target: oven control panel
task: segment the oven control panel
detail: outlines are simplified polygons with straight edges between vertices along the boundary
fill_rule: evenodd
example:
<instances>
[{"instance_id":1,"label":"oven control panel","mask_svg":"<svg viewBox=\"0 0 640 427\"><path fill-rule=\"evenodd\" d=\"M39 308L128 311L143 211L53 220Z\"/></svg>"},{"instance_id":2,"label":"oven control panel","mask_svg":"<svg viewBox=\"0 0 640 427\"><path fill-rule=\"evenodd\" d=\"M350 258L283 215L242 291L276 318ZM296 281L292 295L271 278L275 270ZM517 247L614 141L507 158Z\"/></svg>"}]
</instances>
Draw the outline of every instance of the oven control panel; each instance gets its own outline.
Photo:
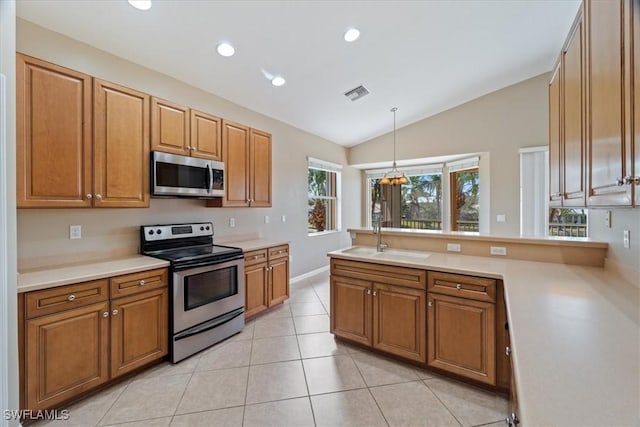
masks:
<instances>
[{"instance_id":1,"label":"oven control panel","mask_svg":"<svg viewBox=\"0 0 640 427\"><path fill-rule=\"evenodd\" d=\"M213 236L213 224L209 222L210 223L200 223L178 224L164 225L142 226L142 233L144 241L157 241L184 238L206 236Z\"/></svg>"}]
</instances>

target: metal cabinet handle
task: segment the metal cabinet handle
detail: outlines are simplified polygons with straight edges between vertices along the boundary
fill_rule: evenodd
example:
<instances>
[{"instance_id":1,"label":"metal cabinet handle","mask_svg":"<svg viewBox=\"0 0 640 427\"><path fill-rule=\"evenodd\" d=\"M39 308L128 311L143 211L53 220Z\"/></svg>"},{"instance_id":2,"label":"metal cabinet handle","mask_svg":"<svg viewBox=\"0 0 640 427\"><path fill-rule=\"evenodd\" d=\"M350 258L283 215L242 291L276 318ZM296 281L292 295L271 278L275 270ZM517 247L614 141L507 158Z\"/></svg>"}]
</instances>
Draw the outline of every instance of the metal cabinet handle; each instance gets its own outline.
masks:
<instances>
[{"instance_id":1,"label":"metal cabinet handle","mask_svg":"<svg viewBox=\"0 0 640 427\"><path fill-rule=\"evenodd\" d=\"M93 195L89 193L87 194L86 195L86 199L91 200L93 197Z\"/></svg>"},{"instance_id":2,"label":"metal cabinet handle","mask_svg":"<svg viewBox=\"0 0 640 427\"><path fill-rule=\"evenodd\" d=\"M510 356L511 352L511 350L509 346L506 346L505 351L506 356Z\"/></svg>"},{"instance_id":3,"label":"metal cabinet handle","mask_svg":"<svg viewBox=\"0 0 640 427\"><path fill-rule=\"evenodd\" d=\"M427 305L429 306L427 307L432 307L433 305L433 301L429 300L431 301L428 301Z\"/></svg>"},{"instance_id":4,"label":"metal cabinet handle","mask_svg":"<svg viewBox=\"0 0 640 427\"><path fill-rule=\"evenodd\" d=\"M373 296L376 296L377 295L377 291L374 290L372 293Z\"/></svg>"},{"instance_id":5,"label":"metal cabinet handle","mask_svg":"<svg viewBox=\"0 0 640 427\"><path fill-rule=\"evenodd\" d=\"M509 416L505 419L505 423L510 427L519 425L520 422L515 412L512 412L510 416Z\"/></svg>"},{"instance_id":6,"label":"metal cabinet handle","mask_svg":"<svg viewBox=\"0 0 640 427\"><path fill-rule=\"evenodd\" d=\"M371 295L371 290L369 289L367 289L367 295Z\"/></svg>"},{"instance_id":7,"label":"metal cabinet handle","mask_svg":"<svg viewBox=\"0 0 640 427\"><path fill-rule=\"evenodd\" d=\"M140 280L138 284L140 286L144 286L146 284L145 280Z\"/></svg>"},{"instance_id":8,"label":"metal cabinet handle","mask_svg":"<svg viewBox=\"0 0 640 427\"><path fill-rule=\"evenodd\" d=\"M259 258L259 255L254 255L253 258L254 260Z\"/></svg>"},{"instance_id":9,"label":"metal cabinet handle","mask_svg":"<svg viewBox=\"0 0 640 427\"><path fill-rule=\"evenodd\" d=\"M118 309L114 309L112 312L112 315L115 316L119 313Z\"/></svg>"},{"instance_id":10,"label":"metal cabinet handle","mask_svg":"<svg viewBox=\"0 0 640 427\"><path fill-rule=\"evenodd\" d=\"M76 298L77 297L73 294L70 294L67 298L68 301L74 301Z\"/></svg>"},{"instance_id":11,"label":"metal cabinet handle","mask_svg":"<svg viewBox=\"0 0 640 427\"><path fill-rule=\"evenodd\" d=\"M617 186L630 185L634 184L636 185L640 184L640 177L624 176L626 177L618 178L616 180L616 184Z\"/></svg>"},{"instance_id":12,"label":"metal cabinet handle","mask_svg":"<svg viewBox=\"0 0 640 427\"><path fill-rule=\"evenodd\" d=\"M264 269L265 271L269 271L269 267L266 267L265 265Z\"/></svg>"},{"instance_id":13,"label":"metal cabinet handle","mask_svg":"<svg viewBox=\"0 0 640 427\"><path fill-rule=\"evenodd\" d=\"M109 316L109 312L108 311L104 311L106 312L103 312L102 316L106 318L107 317Z\"/></svg>"},{"instance_id":14,"label":"metal cabinet handle","mask_svg":"<svg viewBox=\"0 0 640 427\"><path fill-rule=\"evenodd\" d=\"M101 200L102 199L102 195L100 194L96 194L95 197L97 200Z\"/></svg>"},{"instance_id":15,"label":"metal cabinet handle","mask_svg":"<svg viewBox=\"0 0 640 427\"><path fill-rule=\"evenodd\" d=\"M456 288L457 290L461 290L462 287L461 284L456 284Z\"/></svg>"}]
</instances>

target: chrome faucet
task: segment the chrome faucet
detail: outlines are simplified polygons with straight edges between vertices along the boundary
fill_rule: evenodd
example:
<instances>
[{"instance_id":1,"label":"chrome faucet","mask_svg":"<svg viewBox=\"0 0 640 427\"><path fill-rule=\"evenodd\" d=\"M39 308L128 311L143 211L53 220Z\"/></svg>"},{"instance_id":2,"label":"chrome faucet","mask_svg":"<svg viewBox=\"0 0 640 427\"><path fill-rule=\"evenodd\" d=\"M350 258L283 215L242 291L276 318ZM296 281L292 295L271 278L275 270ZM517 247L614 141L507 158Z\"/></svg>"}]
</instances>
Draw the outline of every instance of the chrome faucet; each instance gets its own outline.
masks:
<instances>
[{"instance_id":1,"label":"chrome faucet","mask_svg":"<svg viewBox=\"0 0 640 427\"><path fill-rule=\"evenodd\" d=\"M373 222L373 231L377 236L377 243L376 248L377 252L382 252L389 246L386 244L382 243L381 237L382 221L382 215L379 215Z\"/></svg>"}]
</instances>

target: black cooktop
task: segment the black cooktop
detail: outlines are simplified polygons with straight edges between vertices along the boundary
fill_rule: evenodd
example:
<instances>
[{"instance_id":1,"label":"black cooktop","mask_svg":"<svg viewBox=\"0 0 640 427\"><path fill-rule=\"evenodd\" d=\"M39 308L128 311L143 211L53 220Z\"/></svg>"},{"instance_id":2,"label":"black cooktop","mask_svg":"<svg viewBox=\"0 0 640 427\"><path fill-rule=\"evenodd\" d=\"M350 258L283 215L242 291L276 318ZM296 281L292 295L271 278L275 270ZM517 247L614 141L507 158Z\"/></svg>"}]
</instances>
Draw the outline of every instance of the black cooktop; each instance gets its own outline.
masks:
<instances>
[{"instance_id":1,"label":"black cooktop","mask_svg":"<svg viewBox=\"0 0 640 427\"><path fill-rule=\"evenodd\" d=\"M173 249L168 249L146 252L145 254L154 257L167 260L173 263L180 263L190 261L212 261L210 262L224 261L230 259L234 259L243 254L242 249L218 245L203 245L199 246L185 247Z\"/></svg>"}]
</instances>

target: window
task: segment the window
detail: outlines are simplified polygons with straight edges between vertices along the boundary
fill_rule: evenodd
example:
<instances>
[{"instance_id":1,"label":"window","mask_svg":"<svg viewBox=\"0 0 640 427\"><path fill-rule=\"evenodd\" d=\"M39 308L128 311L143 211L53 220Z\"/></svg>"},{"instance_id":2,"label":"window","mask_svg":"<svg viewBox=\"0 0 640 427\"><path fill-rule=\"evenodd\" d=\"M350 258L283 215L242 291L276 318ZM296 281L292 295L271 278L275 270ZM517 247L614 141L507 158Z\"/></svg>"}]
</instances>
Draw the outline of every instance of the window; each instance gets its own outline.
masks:
<instances>
[{"instance_id":1,"label":"window","mask_svg":"<svg viewBox=\"0 0 640 427\"><path fill-rule=\"evenodd\" d=\"M308 170L308 204L307 208L308 222L308 235L332 231L338 231L340 227L339 221L340 217L339 199L340 185L340 174L341 166L332 163L310 158Z\"/></svg>"},{"instance_id":2,"label":"window","mask_svg":"<svg viewBox=\"0 0 640 427\"><path fill-rule=\"evenodd\" d=\"M380 178L370 178L369 183L372 192L372 214L375 219L378 215L382 215L382 227L421 229L436 230L442 230L442 173L429 173L429 174L413 175L408 176L409 182L406 184L393 186L387 185L379 186L379 194L376 198L376 189Z\"/></svg>"},{"instance_id":3,"label":"window","mask_svg":"<svg viewBox=\"0 0 640 427\"><path fill-rule=\"evenodd\" d=\"M407 184L393 186L389 185L376 186L387 170L366 171L367 183L369 190L368 207L367 211L369 224L381 214L382 227L430 230L442 230L479 231L479 196L480 192L479 167L479 157L471 157L444 164L435 164L399 169L410 179Z\"/></svg>"},{"instance_id":4,"label":"window","mask_svg":"<svg viewBox=\"0 0 640 427\"><path fill-rule=\"evenodd\" d=\"M547 146L526 148L520 150L520 200L521 222L521 235L528 236L588 237L588 210L581 208L549 208L548 203L548 196L549 192L548 181L549 166Z\"/></svg>"}]
</instances>

